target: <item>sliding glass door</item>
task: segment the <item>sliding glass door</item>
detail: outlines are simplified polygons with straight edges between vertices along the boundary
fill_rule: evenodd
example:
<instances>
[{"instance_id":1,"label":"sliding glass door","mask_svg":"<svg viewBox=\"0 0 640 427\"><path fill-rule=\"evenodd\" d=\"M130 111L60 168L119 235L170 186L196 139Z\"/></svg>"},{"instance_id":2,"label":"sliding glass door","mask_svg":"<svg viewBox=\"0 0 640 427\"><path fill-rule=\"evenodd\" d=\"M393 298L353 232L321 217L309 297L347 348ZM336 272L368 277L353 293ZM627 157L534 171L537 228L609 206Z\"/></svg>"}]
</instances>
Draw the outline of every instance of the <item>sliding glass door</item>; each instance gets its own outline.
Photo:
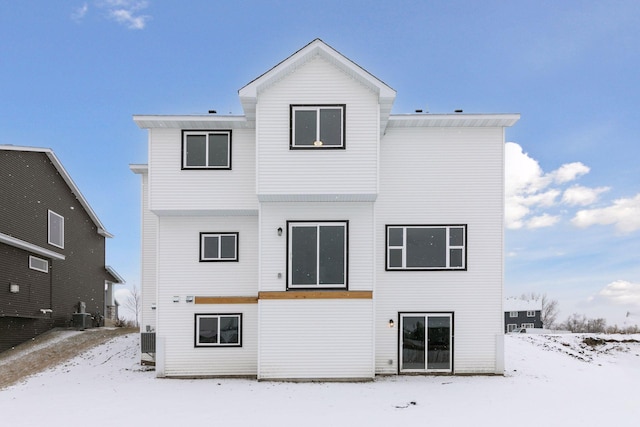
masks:
<instances>
[{"instance_id":1,"label":"sliding glass door","mask_svg":"<svg viewBox=\"0 0 640 427\"><path fill-rule=\"evenodd\" d=\"M452 313L400 313L400 372L405 373L438 372L452 372Z\"/></svg>"}]
</instances>

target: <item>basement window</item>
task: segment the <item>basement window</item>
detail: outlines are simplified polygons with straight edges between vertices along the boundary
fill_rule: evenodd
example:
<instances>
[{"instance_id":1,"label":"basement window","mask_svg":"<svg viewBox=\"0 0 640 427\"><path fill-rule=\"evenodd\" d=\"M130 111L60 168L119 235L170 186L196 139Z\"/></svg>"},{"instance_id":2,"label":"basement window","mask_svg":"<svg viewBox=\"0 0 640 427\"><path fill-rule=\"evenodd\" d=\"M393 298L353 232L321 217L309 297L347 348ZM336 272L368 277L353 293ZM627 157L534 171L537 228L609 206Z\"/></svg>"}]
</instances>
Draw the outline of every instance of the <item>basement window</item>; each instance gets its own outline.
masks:
<instances>
[{"instance_id":1,"label":"basement window","mask_svg":"<svg viewBox=\"0 0 640 427\"><path fill-rule=\"evenodd\" d=\"M195 347L242 347L241 337L242 319L242 314L236 313L232 314L195 314Z\"/></svg>"},{"instance_id":2,"label":"basement window","mask_svg":"<svg viewBox=\"0 0 640 427\"><path fill-rule=\"evenodd\" d=\"M46 273L48 273L49 269L49 264L47 260L43 259L33 256L29 256L29 267L30 269Z\"/></svg>"}]
</instances>

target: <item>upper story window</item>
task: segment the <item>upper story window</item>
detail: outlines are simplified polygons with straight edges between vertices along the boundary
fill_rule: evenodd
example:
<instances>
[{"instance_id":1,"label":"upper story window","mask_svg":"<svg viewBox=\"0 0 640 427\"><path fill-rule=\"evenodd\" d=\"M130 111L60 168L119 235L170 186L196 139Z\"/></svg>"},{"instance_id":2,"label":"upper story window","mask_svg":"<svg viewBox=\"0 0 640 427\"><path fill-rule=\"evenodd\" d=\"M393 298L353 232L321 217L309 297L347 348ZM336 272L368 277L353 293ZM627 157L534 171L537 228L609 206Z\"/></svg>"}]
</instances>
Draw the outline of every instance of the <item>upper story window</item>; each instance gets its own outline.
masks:
<instances>
[{"instance_id":1,"label":"upper story window","mask_svg":"<svg viewBox=\"0 0 640 427\"><path fill-rule=\"evenodd\" d=\"M46 273L48 273L49 269L49 265L47 259L43 259L33 256L29 255L29 268L35 270L40 271Z\"/></svg>"},{"instance_id":2,"label":"upper story window","mask_svg":"<svg viewBox=\"0 0 640 427\"><path fill-rule=\"evenodd\" d=\"M225 130L221 131L183 131L182 154L182 169L231 169L231 130Z\"/></svg>"},{"instance_id":3,"label":"upper story window","mask_svg":"<svg viewBox=\"0 0 640 427\"><path fill-rule=\"evenodd\" d=\"M466 225L449 225L445 226L427 225L418 225L402 226L390 225L386 227L387 249L386 270L466 270Z\"/></svg>"},{"instance_id":4,"label":"upper story window","mask_svg":"<svg viewBox=\"0 0 640 427\"><path fill-rule=\"evenodd\" d=\"M311 148L315 149L326 148L345 148L345 115L346 105L342 104L338 105L290 105L291 124L290 148Z\"/></svg>"},{"instance_id":5,"label":"upper story window","mask_svg":"<svg viewBox=\"0 0 640 427\"><path fill-rule=\"evenodd\" d=\"M348 223L344 220L334 222L288 222L288 288L347 288L347 229Z\"/></svg>"},{"instance_id":6,"label":"upper story window","mask_svg":"<svg viewBox=\"0 0 640 427\"><path fill-rule=\"evenodd\" d=\"M510 311L509 316L509 317L513 318L517 318L518 316L518 312L516 311Z\"/></svg>"},{"instance_id":7,"label":"upper story window","mask_svg":"<svg viewBox=\"0 0 640 427\"><path fill-rule=\"evenodd\" d=\"M64 217L50 210L48 212L48 243L55 246L60 248L64 248Z\"/></svg>"},{"instance_id":8,"label":"upper story window","mask_svg":"<svg viewBox=\"0 0 640 427\"><path fill-rule=\"evenodd\" d=\"M535 317L535 311L527 311L527 317Z\"/></svg>"},{"instance_id":9,"label":"upper story window","mask_svg":"<svg viewBox=\"0 0 640 427\"><path fill-rule=\"evenodd\" d=\"M200 233L200 261L238 261L238 233Z\"/></svg>"}]
</instances>

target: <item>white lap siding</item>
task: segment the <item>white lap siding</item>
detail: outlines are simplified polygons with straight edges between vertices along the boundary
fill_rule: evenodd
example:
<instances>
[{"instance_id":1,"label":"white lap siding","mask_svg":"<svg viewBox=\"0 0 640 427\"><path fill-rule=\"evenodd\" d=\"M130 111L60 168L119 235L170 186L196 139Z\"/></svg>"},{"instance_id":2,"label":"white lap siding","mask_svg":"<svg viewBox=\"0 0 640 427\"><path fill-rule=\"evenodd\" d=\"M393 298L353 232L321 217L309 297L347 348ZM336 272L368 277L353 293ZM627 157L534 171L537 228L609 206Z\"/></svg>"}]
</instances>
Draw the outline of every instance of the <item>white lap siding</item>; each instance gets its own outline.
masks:
<instances>
[{"instance_id":1,"label":"white lap siding","mask_svg":"<svg viewBox=\"0 0 640 427\"><path fill-rule=\"evenodd\" d=\"M398 330L387 326L390 318L398 325L398 312L454 312L454 329L453 368L455 373L501 373L501 355L497 354L502 334L501 308L503 277L503 128L393 128L388 130L381 144L381 189L376 205L376 238L379 249L376 253L376 373L398 373ZM467 224L467 271L385 271L385 226L394 224L427 225Z\"/></svg>"},{"instance_id":2,"label":"white lap siding","mask_svg":"<svg viewBox=\"0 0 640 427\"><path fill-rule=\"evenodd\" d=\"M186 297L257 296L258 228L258 216L245 216L227 217L223 216L191 217L159 217L158 278L158 338L164 340L164 375L172 376L256 375L257 363L257 304L198 304L186 302ZM223 348L219 347L195 347L195 317L197 313L208 314L241 313L243 317L242 328L242 347ZM238 232L238 262L199 262L200 232ZM172 302L178 296L179 302Z\"/></svg>"}]
</instances>

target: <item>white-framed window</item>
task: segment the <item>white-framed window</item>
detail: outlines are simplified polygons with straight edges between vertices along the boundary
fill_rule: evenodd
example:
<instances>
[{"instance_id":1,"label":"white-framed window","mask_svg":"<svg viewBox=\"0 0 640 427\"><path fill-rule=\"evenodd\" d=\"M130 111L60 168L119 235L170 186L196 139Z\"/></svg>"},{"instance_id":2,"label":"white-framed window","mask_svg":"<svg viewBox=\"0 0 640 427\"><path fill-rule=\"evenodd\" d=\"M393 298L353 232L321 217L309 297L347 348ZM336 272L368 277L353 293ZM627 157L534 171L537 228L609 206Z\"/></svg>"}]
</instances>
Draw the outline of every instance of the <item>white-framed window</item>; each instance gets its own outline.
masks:
<instances>
[{"instance_id":1,"label":"white-framed window","mask_svg":"<svg viewBox=\"0 0 640 427\"><path fill-rule=\"evenodd\" d=\"M242 347L242 342L241 332L242 330L242 314L238 313L221 314L218 313L214 314L195 314L195 347Z\"/></svg>"},{"instance_id":2,"label":"white-framed window","mask_svg":"<svg viewBox=\"0 0 640 427\"><path fill-rule=\"evenodd\" d=\"M310 148L314 149L325 148L345 148L345 117L346 105L342 104L336 105L290 105L290 111L291 123L290 148Z\"/></svg>"},{"instance_id":3,"label":"white-framed window","mask_svg":"<svg viewBox=\"0 0 640 427\"><path fill-rule=\"evenodd\" d=\"M521 328L533 328L536 326L532 323L522 323L521 326Z\"/></svg>"},{"instance_id":4,"label":"white-framed window","mask_svg":"<svg viewBox=\"0 0 640 427\"><path fill-rule=\"evenodd\" d=\"M509 317L512 318L517 318L518 316L518 312L516 311L510 311L509 313Z\"/></svg>"},{"instance_id":5,"label":"white-framed window","mask_svg":"<svg viewBox=\"0 0 640 427\"><path fill-rule=\"evenodd\" d=\"M507 324L507 332L511 332L516 329L517 329L517 324Z\"/></svg>"},{"instance_id":6,"label":"white-framed window","mask_svg":"<svg viewBox=\"0 0 640 427\"><path fill-rule=\"evenodd\" d=\"M535 317L535 311L527 311L527 317Z\"/></svg>"},{"instance_id":7,"label":"white-framed window","mask_svg":"<svg viewBox=\"0 0 640 427\"><path fill-rule=\"evenodd\" d=\"M467 225L386 225L386 232L387 249L386 254L386 270L466 270L466 243Z\"/></svg>"},{"instance_id":8,"label":"white-framed window","mask_svg":"<svg viewBox=\"0 0 640 427\"><path fill-rule=\"evenodd\" d=\"M182 169L231 169L231 150L232 134L231 130L218 130L214 131L183 131L182 152Z\"/></svg>"},{"instance_id":9,"label":"white-framed window","mask_svg":"<svg viewBox=\"0 0 640 427\"><path fill-rule=\"evenodd\" d=\"M64 217L54 212L55 211L48 210L48 243L52 245L60 248L64 248Z\"/></svg>"},{"instance_id":10,"label":"white-framed window","mask_svg":"<svg viewBox=\"0 0 640 427\"><path fill-rule=\"evenodd\" d=\"M33 256L29 255L29 268L35 270L46 273L48 273L49 269L49 265L48 260L43 259Z\"/></svg>"},{"instance_id":11,"label":"white-framed window","mask_svg":"<svg viewBox=\"0 0 640 427\"><path fill-rule=\"evenodd\" d=\"M239 233L235 232L226 232L222 233L218 232L202 232L200 235L200 262L233 261L238 261L238 241Z\"/></svg>"},{"instance_id":12,"label":"white-framed window","mask_svg":"<svg viewBox=\"0 0 640 427\"><path fill-rule=\"evenodd\" d=\"M308 222L288 221L288 267L288 288L347 288L348 259L348 221Z\"/></svg>"}]
</instances>

